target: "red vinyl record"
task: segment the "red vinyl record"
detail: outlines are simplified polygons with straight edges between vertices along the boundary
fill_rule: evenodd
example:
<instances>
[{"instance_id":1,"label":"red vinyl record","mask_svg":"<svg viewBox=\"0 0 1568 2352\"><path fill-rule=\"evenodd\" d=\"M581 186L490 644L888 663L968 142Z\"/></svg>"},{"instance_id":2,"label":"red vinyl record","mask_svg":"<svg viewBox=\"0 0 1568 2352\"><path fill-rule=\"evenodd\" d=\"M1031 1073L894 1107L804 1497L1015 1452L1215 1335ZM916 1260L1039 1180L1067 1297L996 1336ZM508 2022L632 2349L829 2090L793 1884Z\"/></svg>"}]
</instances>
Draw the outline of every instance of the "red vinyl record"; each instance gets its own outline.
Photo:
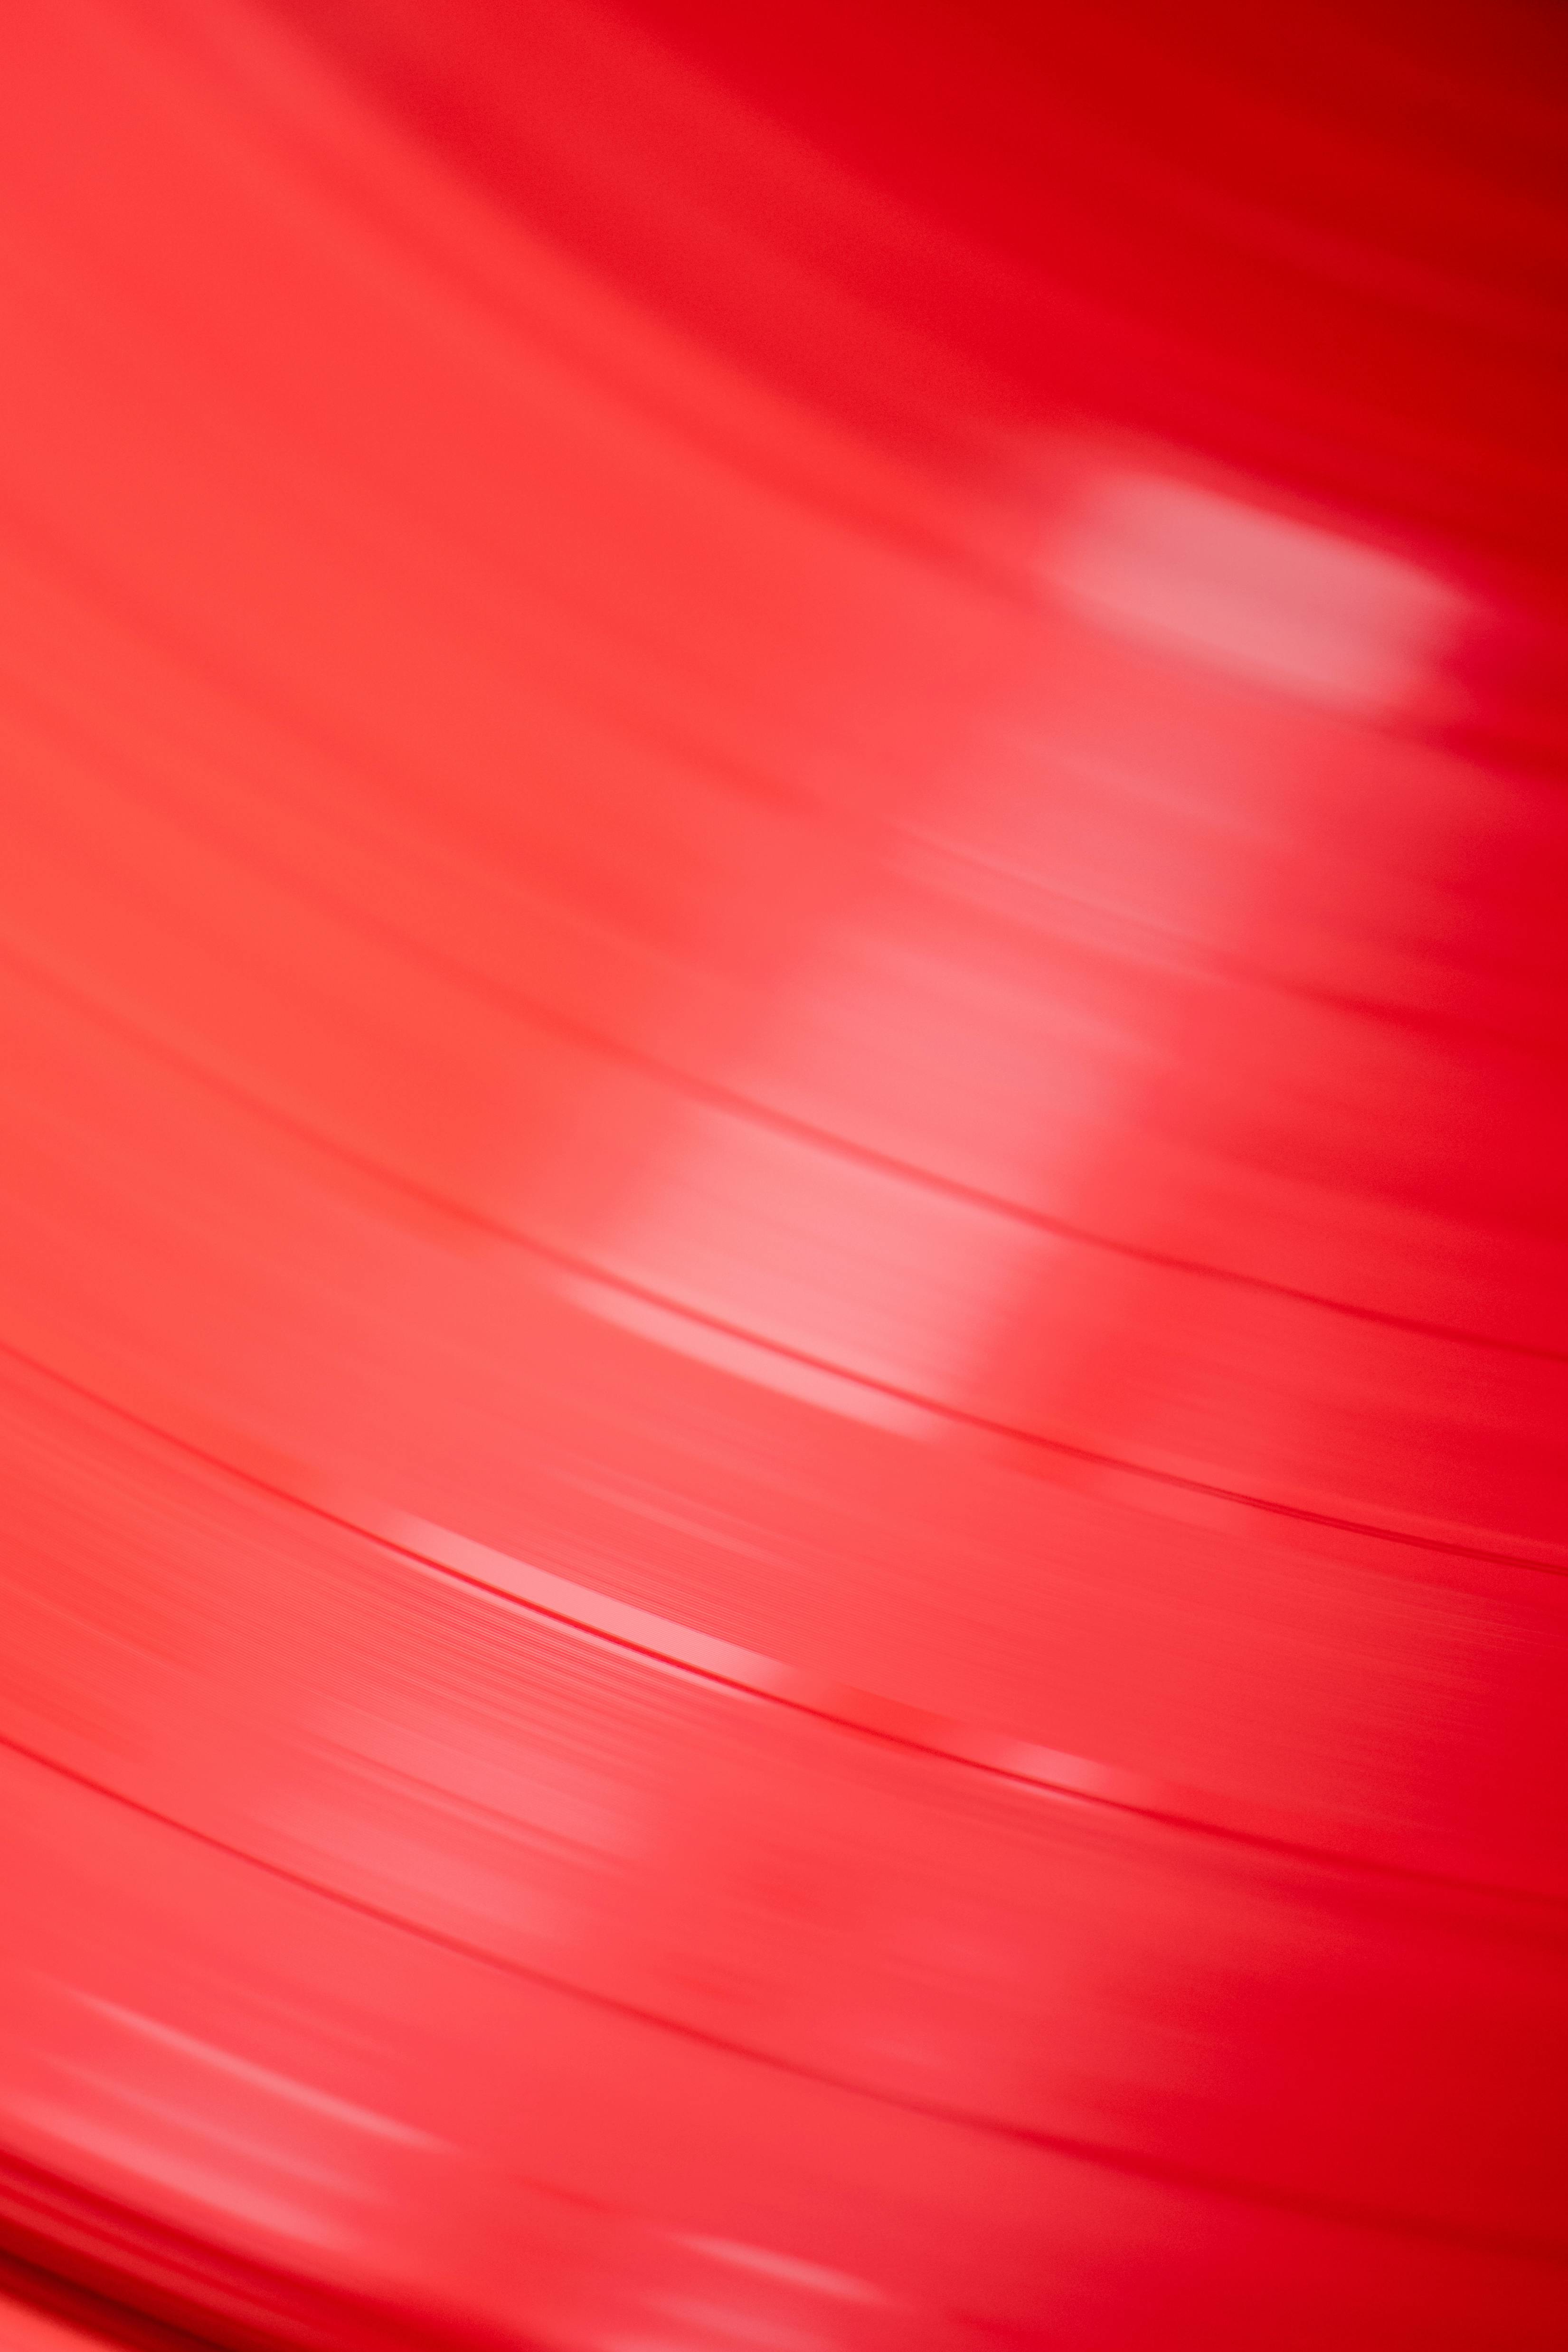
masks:
<instances>
[{"instance_id":1,"label":"red vinyl record","mask_svg":"<svg viewBox=\"0 0 1568 2352\"><path fill-rule=\"evenodd\" d=\"M811 1L763 18L684 0L21 0L4 33L0 569L4 1640L0 1677L0 2342L499 2352L1552 2352L1567 2336L1568 1250L1564 18L1521 1L1289 10Z\"/></svg>"}]
</instances>

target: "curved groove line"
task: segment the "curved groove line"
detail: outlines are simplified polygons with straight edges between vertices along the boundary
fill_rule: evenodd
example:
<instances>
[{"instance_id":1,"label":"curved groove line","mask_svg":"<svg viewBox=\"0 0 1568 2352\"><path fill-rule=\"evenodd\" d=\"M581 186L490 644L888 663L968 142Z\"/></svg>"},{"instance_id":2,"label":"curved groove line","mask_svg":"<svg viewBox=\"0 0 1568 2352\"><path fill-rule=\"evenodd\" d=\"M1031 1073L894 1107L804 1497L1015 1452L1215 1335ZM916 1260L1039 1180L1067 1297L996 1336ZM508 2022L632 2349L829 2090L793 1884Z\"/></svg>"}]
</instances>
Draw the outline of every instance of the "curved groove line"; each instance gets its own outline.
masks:
<instances>
[{"instance_id":1,"label":"curved groove line","mask_svg":"<svg viewBox=\"0 0 1568 2352\"><path fill-rule=\"evenodd\" d=\"M0 1352L100 1410L226 1477L415 1564L437 1578L682 1677L729 1689L882 1745L956 1765L1059 1803L1103 1811L1181 1833L1352 1875L1462 1894L1548 1913L1568 1908L1568 1895L1390 1861L1206 1817L1172 1799L1140 1798L1113 1785L1124 1777L1116 1769L1009 1736L985 1734L897 1700L816 1678L776 1660L595 1591L429 1522L359 1500L336 1499L300 1465L288 1465L302 1483L297 1486L175 1432L0 1338ZM496 1576L479 1572L486 1561L496 1562ZM527 1579L535 1591L518 1590L517 1578Z\"/></svg>"},{"instance_id":2,"label":"curved groove line","mask_svg":"<svg viewBox=\"0 0 1568 2352\"><path fill-rule=\"evenodd\" d=\"M547 318L504 282L504 271L434 225L434 207L410 208L386 179L384 166L350 159L342 142L330 143L318 115L289 111L284 77L247 73L211 20L174 0L153 0L159 18L177 17L181 57L200 58L199 71L238 92L249 129L266 106L272 146L297 161L402 264L413 252L426 273L510 333L521 324L556 366L579 370L599 394L619 400L668 434L710 455L717 446L723 467L778 499L806 507L821 520L961 574L970 586L1015 607L1033 603L1039 583L1032 565L935 520L889 511L888 502L839 480L828 487L809 465L766 448L760 434L735 435L731 414L738 385L774 420L778 401L752 372L713 350L581 262L467 172L437 164L447 215L455 195L492 231L499 223L510 255L519 233L531 240L529 263L537 269L542 251L568 281L591 282L597 304L614 303L618 321L634 317L638 338L660 337L657 378L626 364L611 336L571 325L561 314ZM305 61L331 79L334 99L363 102L319 44L300 42L272 18L268 36L290 44L287 75L296 82ZM413 159L428 170L433 151L401 125L395 111L373 100L370 110L377 145L395 142L403 172ZM811 423L833 449L849 447L858 467L881 449L851 422L807 411ZM700 372L710 384L721 371L721 399L672 388ZM381 474L382 485L405 497L415 486L401 471ZM484 535L464 529L463 543L489 551ZM798 425L803 412L788 403L790 421Z\"/></svg>"},{"instance_id":3,"label":"curved groove line","mask_svg":"<svg viewBox=\"0 0 1568 2352\"><path fill-rule=\"evenodd\" d=\"M226 1077L184 1049L151 1032L8 942L0 941L0 957L100 1027L125 1037L134 1047L307 1147L451 1223L485 1234L554 1268L769 1355L919 1411L946 1424L1162 1487L1292 1522L1442 1557L1559 1577L1568 1576L1568 1559L1547 1558L1367 1519L1232 1487L957 1407L822 1359L665 1296L375 1160L297 1113L282 1111L240 1080Z\"/></svg>"},{"instance_id":4,"label":"curved groove line","mask_svg":"<svg viewBox=\"0 0 1568 2352\"><path fill-rule=\"evenodd\" d=\"M282 887L371 940L411 959L521 1022L615 1064L661 1080L685 1098L744 1118L756 1126L956 1203L982 1210L1010 1223L1163 1271L1205 1279L1378 1328L1532 1361L1568 1365L1568 1349L1513 1339L1380 1307L1108 1234L829 1129L613 1036L485 973L449 950L422 940L268 854L264 844L246 842L242 854ZM143 630L173 644L181 658L220 680L222 690L275 726L279 722L278 700L163 614L150 616L140 601L63 551L37 519L29 517L32 537L44 539L55 565ZM646 734L669 754L686 758L773 803L815 812L816 803L792 794L774 779L744 771L727 755L628 707L616 714L616 723ZM1280 992L1331 1002L1367 1018L1401 1019L1399 1009L1332 996L1259 973L1238 958L1206 951L1206 961L1233 977L1238 972ZM289 709L282 721L289 731L338 764L357 765L347 747L321 735L320 724ZM17 679L10 683L61 737L89 740L74 720ZM189 832L190 813L179 808L171 820ZM527 1237L502 1227L520 1246L534 1247ZM598 690L590 703L573 696L584 709L603 705ZM228 855L238 847L210 832ZM192 1056L187 1066L198 1076L205 1066ZM145 803L149 795L133 784L131 794ZM401 1185L405 1180L384 1171L384 1181Z\"/></svg>"},{"instance_id":5,"label":"curved groove line","mask_svg":"<svg viewBox=\"0 0 1568 2352\"><path fill-rule=\"evenodd\" d=\"M265 843L230 841L210 825L204 836L225 856L240 855L280 888L362 937L435 973L523 1024L624 1069L663 1082L680 1098L724 1112L857 1168L893 1178L918 1192L994 1215L1006 1223L1163 1272L1201 1279L1383 1329L1526 1360L1568 1366L1568 1349L1404 1314L1099 1232L981 1185L921 1166L883 1148L839 1133L622 1039L483 971L447 949L410 933L268 852ZM1397 1010L1274 982L1237 960L1209 954L1205 959L1218 969L1290 993L1330 1002L1366 1018L1398 1019ZM21 679L10 679L13 699L28 701L59 739L71 740L73 719L36 696ZM153 806L189 835L191 812L153 799L136 780L127 796ZM729 766L718 755L668 735L665 745L721 772ZM96 756L100 749L78 727L75 745ZM187 1065L195 1074L204 1067L193 1055ZM523 1234L512 1234L521 1246L533 1246Z\"/></svg>"},{"instance_id":6,"label":"curved groove line","mask_svg":"<svg viewBox=\"0 0 1568 2352\"><path fill-rule=\"evenodd\" d=\"M201 1846L358 1916L581 2004L787 2077L923 2119L1159 2185L1221 2196L1237 2203L1407 2239L1568 2267L1568 2242L1516 2235L1258 2184L1231 2176L900 2093L888 2092L658 2011L619 1996L584 1987L358 1897L179 1820L2 1733L0 1746L49 1772Z\"/></svg>"}]
</instances>

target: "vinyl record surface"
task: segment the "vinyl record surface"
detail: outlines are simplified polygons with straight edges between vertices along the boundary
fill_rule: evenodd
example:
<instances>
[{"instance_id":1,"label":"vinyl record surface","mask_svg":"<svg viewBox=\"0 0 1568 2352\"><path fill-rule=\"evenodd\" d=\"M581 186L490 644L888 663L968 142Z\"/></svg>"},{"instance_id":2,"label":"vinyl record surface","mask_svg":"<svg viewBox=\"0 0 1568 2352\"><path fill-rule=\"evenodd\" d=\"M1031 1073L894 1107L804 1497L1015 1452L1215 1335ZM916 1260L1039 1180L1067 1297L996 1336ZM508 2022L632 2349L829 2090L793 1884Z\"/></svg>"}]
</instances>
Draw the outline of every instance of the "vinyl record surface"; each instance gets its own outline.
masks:
<instances>
[{"instance_id":1,"label":"vinyl record surface","mask_svg":"<svg viewBox=\"0 0 1568 2352\"><path fill-rule=\"evenodd\" d=\"M0 2221L16 2340L637 2352L1252 2352L1255 2347L1555 2347L1567 2331L1568 1192L1563 379L1568 37L1550 9L1370 9L801 7L756 24L699 1L23 0L5 30L0 466L4 1641L0 1648Z\"/></svg>"}]
</instances>

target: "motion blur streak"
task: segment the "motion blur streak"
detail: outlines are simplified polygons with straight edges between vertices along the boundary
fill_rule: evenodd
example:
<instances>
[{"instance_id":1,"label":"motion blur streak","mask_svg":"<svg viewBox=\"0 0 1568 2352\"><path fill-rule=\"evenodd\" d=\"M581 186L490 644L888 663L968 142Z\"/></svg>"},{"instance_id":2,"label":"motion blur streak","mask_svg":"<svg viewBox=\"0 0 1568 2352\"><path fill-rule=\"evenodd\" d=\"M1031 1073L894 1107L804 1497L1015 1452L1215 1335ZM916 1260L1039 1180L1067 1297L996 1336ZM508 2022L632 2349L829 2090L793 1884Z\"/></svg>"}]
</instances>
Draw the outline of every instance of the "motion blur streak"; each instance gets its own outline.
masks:
<instances>
[{"instance_id":1,"label":"motion blur streak","mask_svg":"<svg viewBox=\"0 0 1568 2352\"><path fill-rule=\"evenodd\" d=\"M0 1758L0 2352L207 2343L339 2352L1554 2352L1567 2338L1568 1098L1568 493L1564 409L1568 18L1521 0L1299 7L805 0L763 16L695 0L16 0L4 30L0 399L5 1547Z\"/></svg>"}]
</instances>

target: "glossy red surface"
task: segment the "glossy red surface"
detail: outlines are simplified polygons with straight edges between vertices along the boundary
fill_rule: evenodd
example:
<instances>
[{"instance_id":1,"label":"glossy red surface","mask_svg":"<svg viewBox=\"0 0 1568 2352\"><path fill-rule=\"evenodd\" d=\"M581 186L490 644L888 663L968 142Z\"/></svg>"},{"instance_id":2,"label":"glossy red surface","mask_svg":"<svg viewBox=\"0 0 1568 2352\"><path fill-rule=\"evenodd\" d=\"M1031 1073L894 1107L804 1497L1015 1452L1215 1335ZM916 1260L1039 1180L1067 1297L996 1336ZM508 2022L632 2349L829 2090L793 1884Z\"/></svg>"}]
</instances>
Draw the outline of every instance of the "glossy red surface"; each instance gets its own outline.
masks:
<instances>
[{"instance_id":1,"label":"glossy red surface","mask_svg":"<svg viewBox=\"0 0 1568 2352\"><path fill-rule=\"evenodd\" d=\"M7 1512L0 1691L0 2231L14 2259L77 2281L76 2322L321 2348L468 2343L586 2352L1557 2347L1568 2332L1564 2207L1568 1336L1563 378L1568 37L1547 9L906 8L803 6L759 25L691 0L601 9L572 0L26 0L6 29L0 440L3 785L0 1396Z\"/></svg>"}]
</instances>

